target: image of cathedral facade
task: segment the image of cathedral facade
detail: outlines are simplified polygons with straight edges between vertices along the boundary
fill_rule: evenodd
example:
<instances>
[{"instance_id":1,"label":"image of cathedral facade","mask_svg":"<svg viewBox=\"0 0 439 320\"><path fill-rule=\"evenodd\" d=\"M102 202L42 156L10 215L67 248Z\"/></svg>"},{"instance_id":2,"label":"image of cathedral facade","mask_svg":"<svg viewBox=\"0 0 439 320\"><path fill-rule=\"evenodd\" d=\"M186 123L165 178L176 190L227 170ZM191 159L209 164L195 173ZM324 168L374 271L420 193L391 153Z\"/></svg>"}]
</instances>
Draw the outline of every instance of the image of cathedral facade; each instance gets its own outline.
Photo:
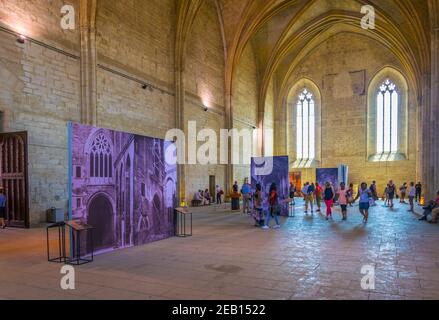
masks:
<instances>
[{"instance_id":1,"label":"image of cathedral facade","mask_svg":"<svg viewBox=\"0 0 439 320\"><path fill-rule=\"evenodd\" d=\"M77 124L72 124L71 131L72 194L72 217L82 221L94 227L93 240L95 250L99 252L134 246L163 239L174 235L173 211L176 206L176 185L177 177L176 166L167 164L165 160L165 151L171 142L116 131Z\"/></svg>"}]
</instances>

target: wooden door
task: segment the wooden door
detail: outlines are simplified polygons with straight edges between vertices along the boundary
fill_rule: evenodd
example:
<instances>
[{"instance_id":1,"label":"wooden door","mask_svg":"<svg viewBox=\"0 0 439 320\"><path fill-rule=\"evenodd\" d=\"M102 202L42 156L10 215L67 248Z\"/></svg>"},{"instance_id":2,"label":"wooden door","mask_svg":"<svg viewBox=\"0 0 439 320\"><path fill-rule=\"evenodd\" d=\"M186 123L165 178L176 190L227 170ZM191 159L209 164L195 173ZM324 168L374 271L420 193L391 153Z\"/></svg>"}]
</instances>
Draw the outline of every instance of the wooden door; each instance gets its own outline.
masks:
<instances>
[{"instance_id":1,"label":"wooden door","mask_svg":"<svg viewBox=\"0 0 439 320\"><path fill-rule=\"evenodd\" d=\"M18 132L16 133L0 133L0 185L4 190L7 199L6 206L6 220L8 225L12 227L29 227L28 185L27 146L27 132Z\"/></svg>"},{"instance_id":2,"label":"wooden door","mask_svg":"<svg viewBox=\"0 0 439 320\"><path fill-rule=\"evenodd\" d=\"M211 175L210 177L209 175L209 191L211 195L211 198L214 199L216 198L216 177Z\"/></svg>"},{"instance_id":3,"label":"wooden door","mask_svg":"<svg viewBox=\"0 0 439 320\"><path fill-rule=\"evenodd\" d=\"M291 182L295 186L298 193L302 190L301 172L291 172L290 175L290 184Z\"/></svg>"}]
</instances>

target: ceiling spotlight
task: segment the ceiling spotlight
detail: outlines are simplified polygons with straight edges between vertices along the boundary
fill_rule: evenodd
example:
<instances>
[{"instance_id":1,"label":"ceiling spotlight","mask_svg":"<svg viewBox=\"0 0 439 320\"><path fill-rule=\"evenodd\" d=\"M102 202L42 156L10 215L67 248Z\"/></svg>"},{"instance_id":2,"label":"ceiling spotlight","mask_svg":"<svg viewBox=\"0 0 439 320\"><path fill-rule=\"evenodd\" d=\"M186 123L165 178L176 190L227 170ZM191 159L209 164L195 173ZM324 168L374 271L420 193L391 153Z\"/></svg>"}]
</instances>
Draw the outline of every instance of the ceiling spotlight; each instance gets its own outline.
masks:
<instances>
[{"instance_id":1,"label":"ceiling spotlight","mask_svg":"<svg viewBox=\"0 0 439 320\"><path fill-rule=\"evenodd\" d=\"M25 43L26 37L23 35L19 35L17 38L17 42L23 44Z\"/></svg>"}]
</instances>

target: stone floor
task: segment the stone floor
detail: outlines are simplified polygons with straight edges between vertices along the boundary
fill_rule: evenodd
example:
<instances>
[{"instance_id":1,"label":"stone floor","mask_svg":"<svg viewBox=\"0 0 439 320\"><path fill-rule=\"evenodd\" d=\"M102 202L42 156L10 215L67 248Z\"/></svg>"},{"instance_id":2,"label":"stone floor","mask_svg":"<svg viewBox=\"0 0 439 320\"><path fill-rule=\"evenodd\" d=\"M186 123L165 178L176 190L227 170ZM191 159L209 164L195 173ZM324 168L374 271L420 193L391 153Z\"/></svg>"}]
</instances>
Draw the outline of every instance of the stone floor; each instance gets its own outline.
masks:
<instances>
[{"instance_id":1,"label":"stone floor","mask_svg":"<svg viewBox=\"0 0 439 320\"><path fill-rule=\"evenodd\" d=\"M76 290L64 291L60 288L60 265L46 262L45 235L44 229L21 230L17 229L0 230L0 298L7 299L244 299L439 299L439 226L417 221L415 216L407 212L407 205L399 205L392 211L380 205L372 209L369 225L363 226L357 206L349 209L349 221L341 223L338 208L334 216L334 222L326 222L323 216L306 217L300 204L296 207L295 218L283 219L281 229L264 231L254 227L250 218L239 213L230 213L223 207L198 208L194 210L194 236L190 238L173 238L143 246L110 253L98 256L94 263L76 268ZM361 268L365 265L373 265L376 269L375 290L361 290Z\"/></svg>"}]
</instances>

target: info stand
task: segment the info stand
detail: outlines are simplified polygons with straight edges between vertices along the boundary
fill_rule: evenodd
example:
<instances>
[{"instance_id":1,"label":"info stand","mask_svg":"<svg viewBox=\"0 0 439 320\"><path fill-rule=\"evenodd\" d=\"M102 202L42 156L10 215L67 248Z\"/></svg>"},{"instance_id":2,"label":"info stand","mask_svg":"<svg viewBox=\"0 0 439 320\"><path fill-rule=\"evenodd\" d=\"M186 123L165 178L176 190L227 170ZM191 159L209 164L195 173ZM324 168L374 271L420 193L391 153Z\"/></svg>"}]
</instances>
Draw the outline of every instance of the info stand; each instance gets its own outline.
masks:
<instances>
[{"instance_id":1,"label":"info stand","mask_svg":"<svg viewBox=\"0 0 439 320\"><path fill-rule=\"evenodd\" d=\"M175 209L175 235L178 237L188 237L192 236L192 213L187 210L189 209L182 207L180 207ZM186 218L189 214L190 216L190 233L186 233Z\"/></svg>"},{"instance_id":2,"label":"info stand","mask_svg":"<svg viewBox=\"0 0 439 320\"><path fill-rule=\"evenodd\" d=\"M93 231L94 228L91 226L76 220L72 220L67 222L66 221L66 225L70 227L71 232L72 236L72 256L67 259L67 264L74 265L81 265L93 262L94 256ZM81 234L85 235L85 237L90 245L91 250L90 254L86 256L81 256ZM88 259L87 256L91 256Z\"/></svg>"},{"instance_id":3,"label":"info stand","mask_svg":"<svg viewBox=\"0 0 439 320\"><path fill-rule=\"evenodd\" d=\"M48 261L51 262L62 263L66 263L67 259L66 255L65 234L65 222L57 222L59 223L52 224L48 226L47 227L46 231L47 237L47 251ZM52 258L51 259L50 252L50 239L49 234L51 229L58 229L58 257Z\"/></svg>"}]
</instances>

